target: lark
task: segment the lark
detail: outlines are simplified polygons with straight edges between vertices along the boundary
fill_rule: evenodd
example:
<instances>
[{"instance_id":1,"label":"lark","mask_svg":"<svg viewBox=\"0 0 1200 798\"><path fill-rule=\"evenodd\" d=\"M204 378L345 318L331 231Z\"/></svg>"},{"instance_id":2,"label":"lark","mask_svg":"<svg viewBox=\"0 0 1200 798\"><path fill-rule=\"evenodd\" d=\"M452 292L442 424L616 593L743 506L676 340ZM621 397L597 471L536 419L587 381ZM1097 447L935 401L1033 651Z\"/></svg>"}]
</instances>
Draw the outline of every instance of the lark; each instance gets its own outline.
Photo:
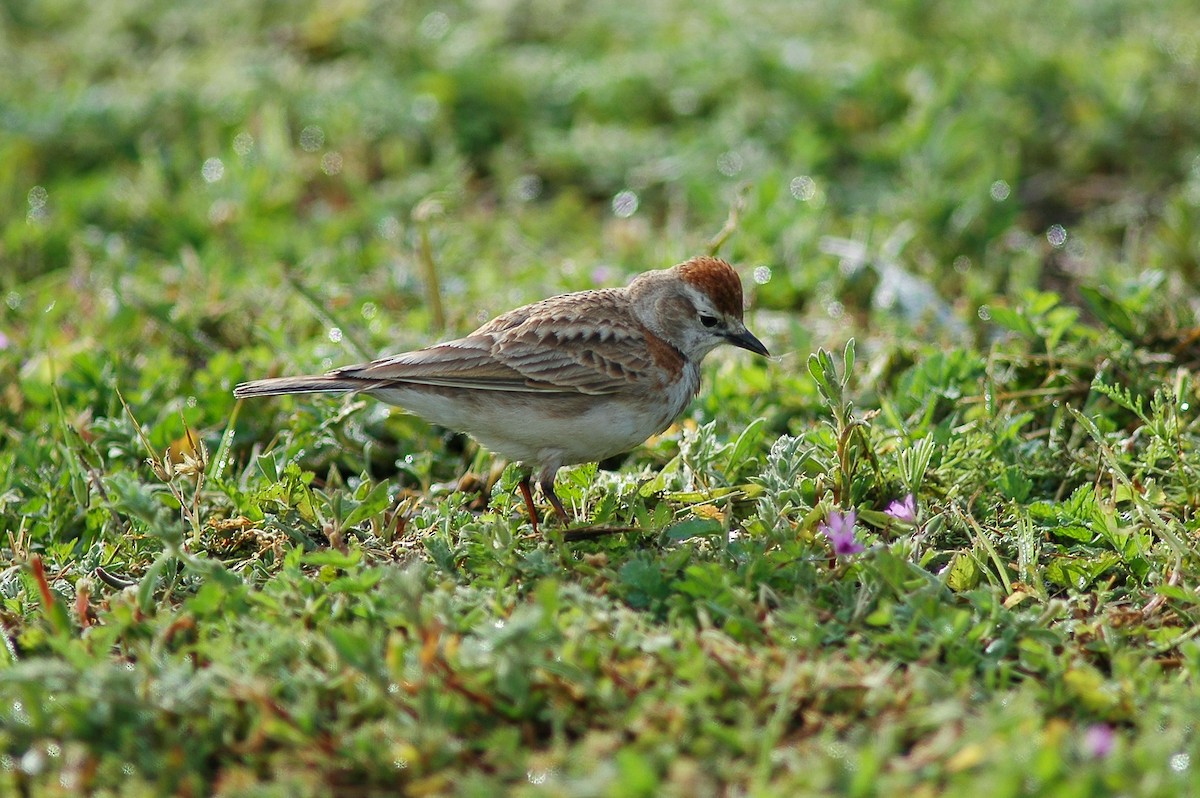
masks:
<instances>
[{"instance_id":1,"label":"lark","mask_svg":"<svg viewBox=\"0 0 1200 798\"><path fill-rule=\"evenodd\" d=\"M729 344L766 357L769 350L743 324L743 286L734 268L722 259L698 256L671 268L642 273L624 287L597 289L559 295L506 312L466 336L361 364L342 367L321 375L262 379L238 385L233 394L239 398L291 394L342 392L365 393L402 408L436 425L467 433L487 449L524 467L519 487L536 532L538 522L530 484L534 473L543 494L565 523L571 519L554 489L554 478L561 466L598 461L628 451L669 427L699 391L701 360L718 345Z\"/></svg>"}]
</instances>

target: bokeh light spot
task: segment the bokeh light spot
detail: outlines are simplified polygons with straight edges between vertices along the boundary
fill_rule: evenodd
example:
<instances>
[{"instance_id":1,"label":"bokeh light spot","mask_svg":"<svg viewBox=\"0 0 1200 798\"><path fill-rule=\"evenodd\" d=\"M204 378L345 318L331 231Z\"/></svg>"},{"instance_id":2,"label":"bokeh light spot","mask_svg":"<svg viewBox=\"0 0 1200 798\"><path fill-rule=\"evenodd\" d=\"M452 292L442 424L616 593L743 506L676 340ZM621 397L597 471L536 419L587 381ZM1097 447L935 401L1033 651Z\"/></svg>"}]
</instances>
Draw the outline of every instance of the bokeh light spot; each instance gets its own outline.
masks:
<instances>
[{"instance_id":1,"label":"bokeh light spot","mask_svg":"<svg viewBox=\"0 0 1200 798\"><path fill-rule=\"evenodd\" d=\"M386 240L394 240L400 237L401 227L399 219L393 215L388 215L381 219L377 224L377 231L380 237Z\"/></svg>"},{"instance_id":2,"label":"bokeh light spot","mask_svg":"<svg viewBox=\"0 0 1200 798\"><path fill-rule=\"evenodd\" d=\"M526 202L532 201L541 195L543 188L543 183L540 177L534 174L527 174L519 177L514 181L513 190L513 194L519 201Z\"/></svg>"},{"instance_id":3,"label":"bokeh light spot","mask_svg":"<svg viewBox=\"0 0 1200 798\"><path fill-rule=\"evenodd\" d=\"M734 177L741 173L744 167L744 159L737 151L727 151L719 156L717 160L717 167L719 172L726 177Z\"/></svg>"},{"instance_id":4,"label":"bokeh light spot","mask_svg":"<svg viewBox=\"0 0 1200 798\"><path fill-rule=\"evenodd\" d=\"M331 176L339 174L342 170L343 166L343 159L340 153L334 152L327 152L322 156L321 163L321 169L327 175Z\"/></svg>"},{"instance_id":5,"label":"bokeh light spot","mask_svg":"<svg viewBox=\"0 0 1200 798\"><path fill-rule=\"evenodd\" d=\"M242 157L246 157L252 152L255 142L253 137L249 132L242 131L235 136L233 140L233 148L236 154Z\"/></svg>"},{"instance_id":6,"label":"bokeh light spot","mask_svg":"<svg viewBox=\"0 0 1200 798\"><path fill-rule=\"evenodd\" d=\"M434 11L425 16L420 24L419 30L422 36L431 40L438 40L444 38L449 31L450 27L450 19L446 13L439 11Z\"/></svg>"},{"instance_id":7,"label":"bokeh light spot","mask_svg":"<svg viewBox=\"0 0 1200 798\"><path fill-rule=\"evenodd\" d=\"M425 93L415 96L411 105L411 114L416 121L422 123L427 123L433 121L437 116L440 106L438 99L432 94Z\"/></svg>"},{"instance_id":8,"label":"bokeh light spot","mask_svg":"<svg viewBox=\"0 0 1200 798\"><path fill-rule=\"evenodd\" d=\"M817 190L815 179L807 175L801 175L793 178L790 182L789 189L793 198L799 201L806 202L811 200L816 196Z\"/></svg>"},{"instance_id":9,"label":"bokeh light spot","mask_svg":"<svg viewBox=\"0 0 1200 798\"><path fill-rule=\"evenodd\" d=\"M1054 224L1049 227L1046 233L1047 240L1053 247L1058 248L1062 247L1067 242L1068 234L1066 228L1059 224Z\"/></svg>"},{"instance_id":10,"label":"bokeh light spot","mask_svg":"<svg viewBox=\"0 0 1200 798\"><path fill-rule=\"evenodd\" d=\"M303 128L300 134L299 141L300 147L307 152L314 152L322 148L325 142L325 135L323 130L318 126L314 125L310 125Z\"/></svg>"},{"instance_id":11,"label":"bokeh light spot","mask_svg":"<svg viewBox=\"0 0 1200 798\"><path fill-rule=\"evenodd\" d=\"M638 211L639 203L639 199L636 193L630 190L624 190L617 193L612 200L612 210L615 216L619 218L628 218Z\"/></svg>"},{"instance_id":12,"label":"bokeh light spot","mask_svg":"<svg viewBox=\"0 0 1200 798\"><path fill-rule=\"evenodd\" d=\"M214 183L222 179L224 175L224 165L220 158L213 157L206 160L203 164L201 170L202 178L208 183Z\"/></svg>"}]
</instances>

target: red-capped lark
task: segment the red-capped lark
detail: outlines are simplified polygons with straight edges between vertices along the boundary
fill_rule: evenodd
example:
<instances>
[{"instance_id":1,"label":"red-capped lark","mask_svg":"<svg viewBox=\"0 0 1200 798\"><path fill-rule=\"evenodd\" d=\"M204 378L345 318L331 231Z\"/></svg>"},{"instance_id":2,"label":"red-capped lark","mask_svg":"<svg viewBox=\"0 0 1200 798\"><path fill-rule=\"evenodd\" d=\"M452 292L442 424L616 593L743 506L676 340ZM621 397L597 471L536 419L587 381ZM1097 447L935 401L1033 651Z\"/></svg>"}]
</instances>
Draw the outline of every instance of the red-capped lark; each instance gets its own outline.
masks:
<instances>
[{"instance_id":1,"label":"red-capped lark","mask_svg":"<svg viewBox=\"0 0 1200 798\"><path fill-rule=\"evenodd\" d=\"M670 268L642 273L625 287L582 291L553 297L507 312L462 338L360 364L339 368L323 375L264 379L237 385L236 398L323 392L364 392L440 426L467 433L492 452L526 466L519 486L536 531L537 519L529 482L534 470L543 493L565 522L570 517L553 489L556 472L565 465L599 461L631 449L668 428L700 389L700 363L713 348L727 343L767 357L769 351L743 324L743 285L729 263L713 257L697 257Z\"/></svg>"}]
</instances>

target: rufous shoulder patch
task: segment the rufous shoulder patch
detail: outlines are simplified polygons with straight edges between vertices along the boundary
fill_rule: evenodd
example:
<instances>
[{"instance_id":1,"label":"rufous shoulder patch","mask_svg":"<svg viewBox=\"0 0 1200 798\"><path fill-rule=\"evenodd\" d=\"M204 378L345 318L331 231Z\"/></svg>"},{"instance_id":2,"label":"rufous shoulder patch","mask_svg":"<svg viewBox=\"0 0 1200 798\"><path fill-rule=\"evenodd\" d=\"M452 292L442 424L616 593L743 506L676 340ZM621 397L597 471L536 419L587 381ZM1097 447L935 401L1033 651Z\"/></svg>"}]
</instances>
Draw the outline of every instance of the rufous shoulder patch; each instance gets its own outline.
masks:
<instances>
[{"instance_id":1,"label":"rufous shoulder patch","mask_svg":"<svg viewBox=\"0 0 1200 798\"><path fill-rule=\"evenodd\" d=\"M666 340L652 332L648 328L642 327L641 330L645 337L645 344L655 365L668 375L677 375L684 365L684 356L680 350Z\"/></svg>"}]
</instances>

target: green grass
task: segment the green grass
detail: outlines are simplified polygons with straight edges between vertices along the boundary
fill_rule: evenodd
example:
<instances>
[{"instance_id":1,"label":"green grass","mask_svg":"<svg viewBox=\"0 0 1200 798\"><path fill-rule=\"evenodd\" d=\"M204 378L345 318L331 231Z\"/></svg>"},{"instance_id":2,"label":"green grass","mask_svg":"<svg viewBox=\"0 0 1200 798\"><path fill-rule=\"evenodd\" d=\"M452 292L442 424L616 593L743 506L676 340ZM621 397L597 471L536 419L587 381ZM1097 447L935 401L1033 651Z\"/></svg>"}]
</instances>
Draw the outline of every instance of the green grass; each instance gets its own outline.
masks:
<instances>
[{"instance_id":1,"label":"green grass","mask_svg":"<svg viewBox=\"0 0 1200 798\"><path fill-rule=\"evenodd\" d=\"M937 3L616 3L194 3L15 3L0 12L0 760L0 795L772 795L1178 796L1191 789L1199 762L1200 432L1196 292L1200 276L1200 21L1193 2ZM534 538L510 469L467 441L365 399L320 397L235 403L231 387L249 377L314 371L428 343L545 295L607 284L702 253L727 223L721 254L739 265L751 297L750 326L778 356L768 362L730 351L709 358L704 389L678 425L618 462L563 470L557 490L589 523L635 531L570 542L555 526ZM856 509L863 554L835 558L819 524L838 509ZM911 492L919 509L911 525L883 512Z\"/></svg>"}]
</instances>

